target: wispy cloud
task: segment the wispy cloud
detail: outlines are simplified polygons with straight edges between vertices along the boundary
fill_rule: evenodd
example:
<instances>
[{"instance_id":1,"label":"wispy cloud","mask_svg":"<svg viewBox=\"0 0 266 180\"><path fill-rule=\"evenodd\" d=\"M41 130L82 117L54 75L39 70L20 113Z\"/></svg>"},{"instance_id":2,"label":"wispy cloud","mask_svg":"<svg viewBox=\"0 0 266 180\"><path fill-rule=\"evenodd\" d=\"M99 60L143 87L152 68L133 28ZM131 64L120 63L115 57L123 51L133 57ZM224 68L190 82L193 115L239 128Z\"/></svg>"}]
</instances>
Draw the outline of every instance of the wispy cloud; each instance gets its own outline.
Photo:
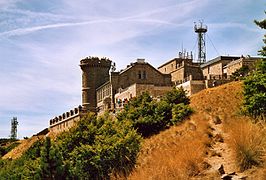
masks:
<instances>
[{"instance_id":1,"label":"wispy cloud","mask_svg":"<svg viewBox=\"0 0 266 180\"><path fill-rule=\"evenodd\" d=\"M139 0L131 1L115 0L103 2L95 0L55 1L51 0L41 1L3 0L0 3L0 52L1 56L0 77L0 84L5 85L0 87L0 137L8 136L8 132L2 129L8 129L12 116L18 116L20 137L31 135L46 127L49 119L81 103L81 72L78 65L80 59L91 55L106 56L115 61L119 69L123 68L132 61L139 57L146 58L148 62L156 66L161 64L178 53L178 49L183 42L188 51L193 48L196 38L193 28L193 22L203 18L208 26L210 35L219 52L227 52L231 54L243 53L250 54L256 54L256 48L260 47L261 40L259 36L261 35L243 13L249 6L256 7L256 11L247 11L254 16L258 16L258 10L263 15L263 8L253 1L245 1L238 0L237 3L227 0L219 0L214 2L210 0L194 0L190 1L180 0L171 0L167 1L161 0ZM207 44L208 58L216 54L210 50L210 44ZM239 5L239 11L228 11Z\"/></svg>"}]
</instances>

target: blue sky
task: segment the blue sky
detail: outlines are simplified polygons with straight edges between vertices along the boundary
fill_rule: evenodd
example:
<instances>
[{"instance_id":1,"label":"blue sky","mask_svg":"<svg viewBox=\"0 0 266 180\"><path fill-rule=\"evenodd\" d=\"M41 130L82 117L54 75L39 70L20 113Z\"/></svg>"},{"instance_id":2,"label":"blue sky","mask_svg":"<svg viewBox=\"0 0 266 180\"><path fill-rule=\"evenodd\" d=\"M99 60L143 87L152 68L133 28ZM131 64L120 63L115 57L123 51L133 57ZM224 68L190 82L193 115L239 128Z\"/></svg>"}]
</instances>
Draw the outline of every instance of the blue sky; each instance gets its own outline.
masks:
<instances>
[{"instance_id":1,"label":"blue sky","mask_svg":"<svg viewBox=\"0 0 266 180\"><path fill-rule=\"evenodd\" d=\"M10 133L10 119L14 116L18 117L19 124L18 129L18 136L21 138L25 136L31 136L48 126L49 119L81 104L81 72L78 66L80 59L89 56L110 57L116 64L118 70L123 68L128 64L138 58L144 58L151 64L156 67L177 55L182 46L195 54L196 35L193 30L194 22L201 20L208 26L207 39L207 60L220 55L257 55L257 51L262 45L263 31L254 24L252 20L265 18L264 12L266 5L264 0L176 0L111 0L107 1L85 0L0 0L0 56L1 60L0 71L0 137L8 137Z\"/></svg>"}]
</instances>

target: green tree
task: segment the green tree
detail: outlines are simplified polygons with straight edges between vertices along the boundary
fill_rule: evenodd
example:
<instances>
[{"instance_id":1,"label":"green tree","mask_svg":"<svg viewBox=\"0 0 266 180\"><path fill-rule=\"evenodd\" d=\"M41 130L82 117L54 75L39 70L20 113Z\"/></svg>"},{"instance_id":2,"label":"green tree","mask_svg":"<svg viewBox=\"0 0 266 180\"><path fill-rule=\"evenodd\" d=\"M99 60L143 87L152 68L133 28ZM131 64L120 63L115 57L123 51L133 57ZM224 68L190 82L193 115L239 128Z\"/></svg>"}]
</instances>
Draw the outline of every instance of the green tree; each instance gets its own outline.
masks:
<instances>
[{"instance_id":1,"label":"green tree","mask_svg":"<svg viewBox=\"0 0 266 180\"><path fill-rule=\"evenodd\" d=\"M39 174L42 179L63 179L64 172L64 168L63 163L62 156L60 152L56 147L52 146L51 140L50 137L47 137L45 141L44 145L41 151L40 164Z\"/></svg>"},{"instance_id":2,"label":"green tree","mask_svg":"<svg viewBox=\"0 0 266 180\"><path fill-rule=\"evenodd\" d=\"M134 166L136 161L137 154L140 148L140 142L141 138L133 128L131 123L128 121L119 121L106 114L103 116L97 118L95 114L90 113L81 120L78 123L76 128L71 129L69 133L65 133L60 136L57 141L61 150L63 153L65 163L68 167L70 175L69 179L109 179L110 173L117 172L127 175Z\"/></svg>"},{"instance_id":3,"label":"green tree","mask_svg":"<svg viewBox=\"0 0 266 180\"><path fill-rule=\"evenodd\" d=\"M245 113L254 117L255 118L260 119L264 119L265 121L266 113L266 60L262 60L258 62L256 66L256 70L247 77L244 82L244 104L243 109L244 113Z\"/></svg>"},{"instance_id":4,"label":"green tree","mask_svg":"<svg viewBox=\"0 0 266 180\"><path fill-rule=\"evenodd\" d=\"M261 119L265 120L266 114L266 60L264 59L263 59L257 63L255 71L254 71L245 79L244 84L244 100L243 111L244 113L252 116L257 119ZM266 34L264 34L264 40L263 38L264 45L260 51L259 49L259 54L263 56L266 56ZM260 20L262 21L255 20L255 22L260 28L265 29L266 29L266 19ZM266 15L266 10L265 13Z\"/></svg>"},{"instance_id":5,"label":"green tree","mask_svg":"<svg viewBox=\"0 0 266 180\"><path fill-rule=\"evenodd\" d=\"M190 103L190 99L186 96L186 94L185 90L181 87L182 88L173 88L172 91L167 92L163 99L165 101L171 104L177 104L181 103L188 104Z\"/></svg>"},{"instance_id":6,"label":"green tree","mask_svg":"<svg viewBox=\"0 0 266 180\"><path fill-rule=\"evenodd\" d=\"M165 129L168 128L178 122L181 122L185 116L189 115L192 111L187 105L189 104L189 99L186 95L185 91L182 88L178 89L173 88L171 91L167 92L165 96L158 102L153 100L147 92L143 94L130 100L129 102L122 112L117 115L118 120L126 120L132 122L134 128L144 137L148 137L154 134L156 134ZM172 107L179 104L185 104L179 108L178 111L172 111ZM188 109L183 111L187 112L177 117L177 113L182 112L180 108L185 108ZM173 119L172 112L176 112L174 121Z\"/></svg>"},{"instance_id":7,"label":"green tree","mask_svg":"<svg viewBox=\"0 0 266 180\"><path fill-rule=\"evenodd\" d=\"M235 80L239 80L237 79L243 80L248 74L250 70L249 71L249 67L244 65L245 66L243 66L235 71L236 72L232 73L232 78Z\"/></svg>"}]
</instances>

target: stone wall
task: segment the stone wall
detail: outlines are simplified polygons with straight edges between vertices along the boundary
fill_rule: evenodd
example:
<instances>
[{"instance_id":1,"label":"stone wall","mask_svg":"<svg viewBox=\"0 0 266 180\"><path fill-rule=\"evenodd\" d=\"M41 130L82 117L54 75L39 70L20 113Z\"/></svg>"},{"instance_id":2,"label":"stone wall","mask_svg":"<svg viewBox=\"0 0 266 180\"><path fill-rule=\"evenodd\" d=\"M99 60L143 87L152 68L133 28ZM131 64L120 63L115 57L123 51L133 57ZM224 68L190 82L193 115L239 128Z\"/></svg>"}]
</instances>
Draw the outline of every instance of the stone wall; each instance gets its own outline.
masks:
<instances>
[{"instance_id":1,"label":"stone wall","mask_svg":"<svg viewBox=\"0 0 266 180\"><path fill-rule=\"evenodd\" d=\"M50 120L49 124L50 124L49 128L50 132L56 134L65 131L74 126L74 124L82 118L85 114L84 110L83 112L81 106L77 107L79 108L74 108L74 109L64 113L61 115L54 118Z\"/></svg>"},{"instance_id":2,"label":"stone wall","mask_svg":"<svg viewBox=\"0 0 266 180\"><path fill-rule=\"evenodd\" d=\"M181 88L182 87L186 92L188 97L189 96L190 96L206 88L205 83L205 81L203 80L193 80L192 78L192 74L189 78L189 80L183 83L176 86L177 88Z\"/></svg>"},{"instance_id":3,"label":"stone wall","mask_svg":"<svg viewBox=\"0 0 266 180\"><path fill-rule=\"evenodd\" d=\"M250 70L254 69L255 66L255 62L259 59L257 58L249 58L241 57L240 59L236 60L233 61L229 63L226 67L227 75L230 76L237 70L244 66L247 66Z\"/></svg>"},{"instance_id":4,"label":"stone wall","mask_svg":"<svg viewBox=\"0 0 266 180\"><path fill-rule=\"evenodd\" d=\"M138 96L145 92L147 92L154 98L159 98L163 96L166 92L170 91L173 87L171 86L156 86L152 84L134 84L124 89L120 89L118 93L115 94L115 105L117 109L119 109L123 107L131 98Z\"/></svg>"},{"instance_id":5,"label":"stone wall","mask_svg":"<svg viewBox=\"0 0 266 180\"><path fill-rule=\"evenodd\" d=\"M137 63L133 63L127 68L121 72L119 73L118 82L118 88L125 88L135 83L140 84L145 84L164 85L170 85L172 84L170 75L160 73L160 72L149 64L144 62L145 63L141 63L135 62Z\"/></svg>"},{"instance_id":6,"label":"stone wall","mask_svg":"<svg viewBox=\"0 0 266 180\"><path fill-rule=\"evenodd\" d=\"M82 103L83 109L84 109L88 111L96 112L97 103L96 99L96 89L107 81L109 80L109 72L111 65L111 60L107 59L107 58L89 57L85 58L80 61L80 65L82 72Z\"/></svg>"},{"instance_id":7,"label":"stone wall","mask_svg":"<svg viewBox=\"0 0 266 180\"><path fill-rule=\"evenodd\" d=\"M226 72L225 68L227 64L234 60L238 59L241 57L229 56L220 56L216 58L207 62L207 63L201 65L201 68L203 73L204 79L208 79L208 77L213 76L224 76Z\"/></svg>"}]
</instances>

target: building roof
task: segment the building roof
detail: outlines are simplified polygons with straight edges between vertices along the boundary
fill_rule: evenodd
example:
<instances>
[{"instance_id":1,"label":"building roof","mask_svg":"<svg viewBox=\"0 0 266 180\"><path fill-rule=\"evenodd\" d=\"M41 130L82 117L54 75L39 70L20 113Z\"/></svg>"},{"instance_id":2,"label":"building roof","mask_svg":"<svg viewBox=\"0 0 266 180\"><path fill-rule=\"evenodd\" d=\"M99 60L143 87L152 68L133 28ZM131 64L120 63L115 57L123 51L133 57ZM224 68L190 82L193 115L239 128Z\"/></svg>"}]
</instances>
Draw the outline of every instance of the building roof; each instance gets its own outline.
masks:
<instances>
[{"instance_id":1,"label":"building roof","mask_svg":"<svg viewBox=\"0 0 266 180\"><path fill-rule=\"evenodd\" d=\"M163 67L164 66L173 62L174 61L178 61L189 60L193 60L189 58L185 58L177 57L175 58L174 58L170 60L158 67L158 69Z\"/></svg>"},{"instance_id":2,"label":"building roof","mask_svg":"<svg viewBox=\"0 0 266 180\"><path fill-rule=\"evenodd\" d=\"M124 69L119 72L119 76L120 75L124 73L130 69L137 65L146 65L150 67L156 71L164 76L168 76L168 74L164 74L159 71L159 70L155 68L151 65L148 63L143 60L145 59L138 59L137 62L131 63L131 64L127 66L128 67Z\"/></svg>"},{"instance_id":3,"label":"building roof","mask_svg":"<svg viewBox=\"0 0 266 180\"><path fill-rule=\"evenodd\" d=\"M241 57L239 56L219 56L205 63L200 66L202 68L206 67L212 64L214 64L220 61L225 60L231 60L238 59Z\"/></svg>"}]
</instances>

